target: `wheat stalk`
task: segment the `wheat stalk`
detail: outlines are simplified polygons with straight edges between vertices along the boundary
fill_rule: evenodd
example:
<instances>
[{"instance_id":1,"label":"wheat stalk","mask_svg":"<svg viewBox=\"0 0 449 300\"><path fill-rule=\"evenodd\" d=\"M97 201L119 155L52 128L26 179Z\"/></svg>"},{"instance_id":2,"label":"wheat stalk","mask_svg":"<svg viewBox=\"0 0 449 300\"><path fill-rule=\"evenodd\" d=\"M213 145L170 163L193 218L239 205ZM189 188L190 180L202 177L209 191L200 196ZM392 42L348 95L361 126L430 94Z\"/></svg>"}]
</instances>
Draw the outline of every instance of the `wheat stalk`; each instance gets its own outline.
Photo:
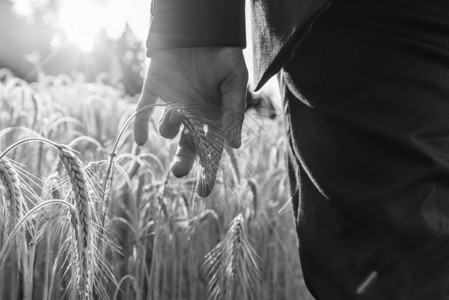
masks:
<instances>
[{"instance_id":1,"label":"wheat stalk","mask_svg":"<svg viewBox=\"0 0 449 300\"><path fill-rule=\"evenodd\" d=\"M112 182L113 176L113 170L115 165L115 161L117 149L119 143L125 131L128 126L134 119L137 115L147 110L153 109L154 107L161 106L165 106L162 104L153 104L141 108L128 118L123 125L119 133L113 146L112 150L109 155L109 160L104 182L103 189L102 204L103 202L103 210L101 213L101 230L103 230L106 216L108 209Z\"/></svg>"}]
</instances>

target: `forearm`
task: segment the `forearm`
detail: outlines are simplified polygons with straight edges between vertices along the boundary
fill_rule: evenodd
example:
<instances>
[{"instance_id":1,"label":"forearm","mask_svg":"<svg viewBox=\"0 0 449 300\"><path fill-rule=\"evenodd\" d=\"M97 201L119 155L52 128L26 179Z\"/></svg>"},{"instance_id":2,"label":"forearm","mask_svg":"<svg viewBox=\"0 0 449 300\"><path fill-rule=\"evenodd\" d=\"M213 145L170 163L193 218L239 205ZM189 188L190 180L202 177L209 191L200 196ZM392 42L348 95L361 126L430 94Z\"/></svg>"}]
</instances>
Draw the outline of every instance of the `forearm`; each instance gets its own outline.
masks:
<instances>
[{"instance_id":1,"label":"forearm","mask_svg":"<svg viewBox=\"0 0 449 300\"><path fill-rule=\"evenodd\" d=\"M178 48L199 47L239 47L243 48L246 46L245 29L245 0L154 0L153 7L150 31L147 39L147 56L151 56L156 51Z\"/></svg>"}]
</instances>

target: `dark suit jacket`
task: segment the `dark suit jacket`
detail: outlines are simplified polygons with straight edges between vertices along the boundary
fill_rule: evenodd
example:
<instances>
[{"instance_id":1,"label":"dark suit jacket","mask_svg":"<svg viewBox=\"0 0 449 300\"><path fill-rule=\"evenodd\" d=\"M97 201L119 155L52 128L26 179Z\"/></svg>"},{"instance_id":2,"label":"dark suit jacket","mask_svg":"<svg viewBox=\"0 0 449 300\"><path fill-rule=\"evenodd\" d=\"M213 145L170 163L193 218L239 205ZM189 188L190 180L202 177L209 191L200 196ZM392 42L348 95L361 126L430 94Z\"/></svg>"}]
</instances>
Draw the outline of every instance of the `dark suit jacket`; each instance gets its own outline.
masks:
<instances>
[{"instance_id":1,"label":"dark suit jacket","mask_svg":"<svg viewBox=\"0 0 449 300\"><path fill-rule=\"evenodd\" d=\"M147 41L148 56L159 50L175 48L196 47L218 47L222 46L235 47L246 47L245 30L245 0L152 0L151 25ZM272 76L291 58L291 54L308 32L316 19L329 5L332 0L251 0L252 14L254 53L254 71L258 89Z\"/></svg>"}]
</instances>

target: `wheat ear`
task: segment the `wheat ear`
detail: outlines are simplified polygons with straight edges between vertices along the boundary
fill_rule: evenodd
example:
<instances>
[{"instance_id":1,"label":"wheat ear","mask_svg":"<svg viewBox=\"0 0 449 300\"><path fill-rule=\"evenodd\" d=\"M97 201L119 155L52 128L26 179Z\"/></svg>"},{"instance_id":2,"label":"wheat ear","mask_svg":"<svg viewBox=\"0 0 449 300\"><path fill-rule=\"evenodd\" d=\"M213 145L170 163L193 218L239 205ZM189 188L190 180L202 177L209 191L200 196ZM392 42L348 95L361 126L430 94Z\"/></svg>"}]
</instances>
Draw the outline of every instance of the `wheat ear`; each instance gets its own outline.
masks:
<instances>
[{"instance_id":1,"label":"wheat ear","mask_svg":"<svg viewBox=\"0 0 449 300\"><path fill-rule=\"evenodd\" d=\"M77 286L79 299L90 299L92 295L92 291L93 257L93 225L88 188L82 164L74 153L65 147L59 147L59 157L68 175L71 185L78 214L75 222L72 216L72 225L76 227L75 234L77 238L77 250L78 258L77 263L78 267L77 282Z\"/></svg>"},{"instance_id":2,"label":"wheat ear","mask_svg":"<svg viewBox=\"0 0 449 300\"><path fill-rule=\"evenodd\" d=\"M199 170L195 192L199 197L204 198L208 196L212 191L217 174L218 169L223 150L224 140L220 134L216 124L207 124L202 120L196 117L182 106L176 105L172 105L171 109L179 109L183 111L184 119L183 118L184 133L191 135L195 150L198 158Z\"/></svg>"},{"instance_id":3,"label":"wheat ear","mask_svg":"<svg viewBox=\"0 0 449 300\"><path fill-rule=\"evenodd\" d=\"M22 273L26 287L25 290L25 295L24 299L31 299L32 287L30 291L30 282L32 282L32 273L29 269L28 261L29 261L26 236L25 235L25 231L20 227L16 235L13 231L20 221L23 214L23 196L20 184L19 175L11 163L5 158L2 159L0 159L0 180L5 187L7 203L10 218L6 228L7 232L11 237L15 235L15 239L18 258L18 266Z\"/></svg>"},{"instance_id":4,"label":"wheat ear","mask_svg":"<svg viewBox=\"0 0 449 300\"><path fill-rule=\"evenodd\" d=\"M22 211L23 197L20 186L20 182L19 177L17 172L12 165L7 159L2 159L0 162L0 180L3 184L5 188L8 207L10 219L7 227L7 231L9 234L17 222L21 219L22 215Z\"/></svg>"},{"instance_id":5,"label":"wheat ear","mask_svg":"<svg viewBox=\"0 0 449 300\"><path fill-rule=\"evenodd\" d=\"M253 286L255 280L259 275L256 259L256 253L249 241L246 233L244 229L244 217L240 214L232 220L229 230L223 240L207 255L203 267L209 280L207 285L208 299L217 300L250 299L252 295L250 291Z\"/></svg>"}]
</instances>

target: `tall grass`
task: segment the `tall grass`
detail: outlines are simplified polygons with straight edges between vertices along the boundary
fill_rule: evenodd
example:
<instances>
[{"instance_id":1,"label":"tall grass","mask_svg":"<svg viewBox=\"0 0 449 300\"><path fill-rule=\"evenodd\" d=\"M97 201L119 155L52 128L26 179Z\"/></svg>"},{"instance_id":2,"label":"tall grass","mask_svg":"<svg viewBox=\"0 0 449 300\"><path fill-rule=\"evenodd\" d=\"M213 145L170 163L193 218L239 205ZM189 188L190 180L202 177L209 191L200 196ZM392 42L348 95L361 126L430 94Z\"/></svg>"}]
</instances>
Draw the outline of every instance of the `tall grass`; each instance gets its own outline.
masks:
<instances>
[{"instance_id":1,"label":"tall grass","mask_svg":"<svg viewBox=\"0 0 449 300\"><path fill-rule=\"evenodd\" d=\"M239 151L232 151L216 138L212 142L201 133L202 122L190 115L184 123L185 129L195 134L198 149L225 149L220 163L211 164L211 156L204 152L191 175L179 180L170 175L169 167L176 148L176 142L159 137L152 121L149 142L142 149L135 146L129 126L124 126L135 111L136 99L125 96L115 89L100 83L87 83L79 78L42 76L37 83L28 84L3 71L0 81L0 152L19 141L29 138L36 140L21 144L0 156L0 250L5 256L0 260L0 299L193 299L313 299L307 294L302 280L297 252L297 241L288 199L284 155L285 140L281 122L247 115L245 135L257 135ZM47 140L52 146L37 141ZM217 173L216 178L207 175Z\"/></svg>"}]
</instances>

